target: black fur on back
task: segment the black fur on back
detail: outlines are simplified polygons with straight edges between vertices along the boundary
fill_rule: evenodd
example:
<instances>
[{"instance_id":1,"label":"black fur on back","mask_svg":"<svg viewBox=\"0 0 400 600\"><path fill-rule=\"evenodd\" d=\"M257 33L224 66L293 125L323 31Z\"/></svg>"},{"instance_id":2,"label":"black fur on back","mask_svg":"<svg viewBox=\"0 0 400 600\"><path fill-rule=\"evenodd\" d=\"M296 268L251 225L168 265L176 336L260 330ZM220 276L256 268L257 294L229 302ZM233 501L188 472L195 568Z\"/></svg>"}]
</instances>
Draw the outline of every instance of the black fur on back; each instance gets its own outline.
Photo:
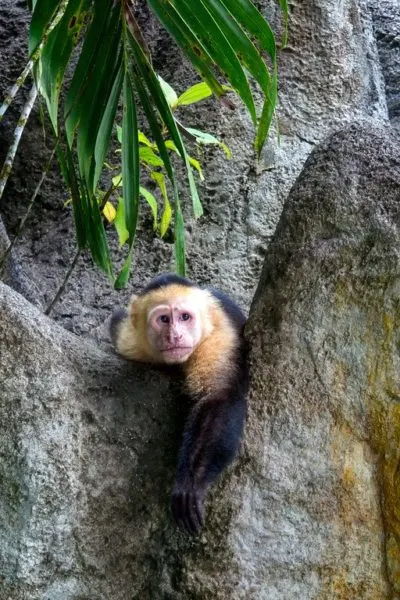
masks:
<instances>
[{"instance_id":1,"label":"black fur on back","mask_svg":"<svg viewBox=\"0 0 400 600\"><path fill-rule=\"evenodd\" d=\"M243 312L236 302L223 292L214 288L208 287L204 289L206 289L218 300L232 322L234 327L241 332L246 322L246 318Z\"/></svg>"}]
</instances>

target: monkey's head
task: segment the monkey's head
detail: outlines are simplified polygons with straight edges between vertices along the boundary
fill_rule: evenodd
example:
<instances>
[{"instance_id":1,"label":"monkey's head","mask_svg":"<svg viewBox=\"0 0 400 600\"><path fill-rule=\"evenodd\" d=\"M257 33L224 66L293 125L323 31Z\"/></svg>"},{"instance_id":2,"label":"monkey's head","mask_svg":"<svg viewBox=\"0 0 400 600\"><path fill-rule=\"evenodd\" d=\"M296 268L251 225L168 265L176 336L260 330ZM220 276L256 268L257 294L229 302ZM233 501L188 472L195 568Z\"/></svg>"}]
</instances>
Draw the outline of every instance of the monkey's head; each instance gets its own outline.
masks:
<instances>
[{"instance_id":1,"label":"monkey's head","mask_svg":"<svg viewBox=\"0 0 400 600\"><path fill-rule=\"evenodd\" d=\"M169 285L132 298L129 311L131 320L136 336L143 339L150 359L155 362L169 364L178 364L183 363L188 359L203 340L210 335L213 328L210 317L210 308L215 302L210 293L197 287L187 287L179 285Z\"/></svg>"}]
</instances>

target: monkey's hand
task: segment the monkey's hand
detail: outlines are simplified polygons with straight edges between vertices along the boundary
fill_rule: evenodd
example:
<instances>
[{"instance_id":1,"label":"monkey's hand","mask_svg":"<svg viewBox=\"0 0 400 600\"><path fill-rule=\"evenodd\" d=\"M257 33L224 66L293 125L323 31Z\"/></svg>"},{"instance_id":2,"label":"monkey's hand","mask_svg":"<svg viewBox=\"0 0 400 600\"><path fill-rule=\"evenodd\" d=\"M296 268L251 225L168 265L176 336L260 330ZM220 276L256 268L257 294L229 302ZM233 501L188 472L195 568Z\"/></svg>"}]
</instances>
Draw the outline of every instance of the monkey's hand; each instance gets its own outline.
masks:
<instances>
[{"instance_id":1,"label":"monkey's hand","mask_svg":"<svg viewBox=\"0 0 400 600\"><path fill-rule=\"evenodd\" d=\"M193 535L198 534L204 522L204 496L208 487L232 460L236 453L242 432L245 413L245 398L240 394L226 398L227 394L226 390L221 390L205 400L201 400L194 404L186 423L178 461L177 477L172 497L172 513L179 526L187 533Z\"/></svg>"},{"instance_id":2,"label":"monkey's hand","mask_svg":"<svg viewBox=\"0 0 400 600\"><path fill-rule=\"evenodd\" d=\"M176 482L172 495L172 502L171 507L174 518L179 526L187 533L191 535L197 535L204 524L204 489L195 486L193 482L188 479L181 483Z\"/></svg>"}]
</instances>

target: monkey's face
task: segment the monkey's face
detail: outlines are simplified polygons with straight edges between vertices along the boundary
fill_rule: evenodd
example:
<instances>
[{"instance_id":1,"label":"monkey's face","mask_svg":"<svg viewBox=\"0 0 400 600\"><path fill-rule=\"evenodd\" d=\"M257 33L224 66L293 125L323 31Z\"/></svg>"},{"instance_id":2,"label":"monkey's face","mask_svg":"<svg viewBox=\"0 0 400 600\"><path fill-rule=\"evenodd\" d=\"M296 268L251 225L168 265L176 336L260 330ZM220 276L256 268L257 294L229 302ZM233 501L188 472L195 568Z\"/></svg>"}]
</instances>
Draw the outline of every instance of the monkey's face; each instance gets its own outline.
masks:
<instances>
[{"instance_id":1,"label":"monkey's face","mask_svg":"<svg viewBox=\"0 0 400 600\"><path fill-rule=\"evenodd\" d=\"M158 355L161 362L168 364L176 364L185 362L190 356L198 345L202 338L202 326L200 316L193 305L188 298L176 299L158 304L149 311L147 320L148 330L148 340Z\"/></svg>"}]
</instances>

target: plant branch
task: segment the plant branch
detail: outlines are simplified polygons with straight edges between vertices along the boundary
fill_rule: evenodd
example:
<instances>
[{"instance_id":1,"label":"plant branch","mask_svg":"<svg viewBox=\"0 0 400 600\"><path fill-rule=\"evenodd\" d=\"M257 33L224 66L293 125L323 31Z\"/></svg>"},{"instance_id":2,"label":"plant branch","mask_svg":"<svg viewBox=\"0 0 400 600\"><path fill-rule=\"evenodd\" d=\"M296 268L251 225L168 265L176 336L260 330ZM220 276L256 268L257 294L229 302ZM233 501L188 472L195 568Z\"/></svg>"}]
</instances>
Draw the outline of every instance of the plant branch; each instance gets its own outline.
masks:
<instances>
[{"instance_id":1,"label":"plant branch","mask_svg":"<svg viewBox=\"0 0 400 600\"><path fill-rule=\"evenodd\" d=\"M46 165L43 171L40 179L32 195L27 208L26 212L21 220L15 235L12 241L7 248L3 255L0 259L0 278L2 276L7 257L9 256L15 244L24 228L27 219L32 209L34 203L42 185L45 178L49 170L55 153L59 142L58 139Z\"/></svg>"},{"instance_id":2,"label":"plant branch","mask_svg":"<svg viewBox=\"0 0 400 600\"><path fill-rule=\"evenodd\" d=\"M32 71L33 66L39 59L43 49L52 30L57 26L64 14L69 0L64 0L58 10L52 22L48 26L39 45L33 53L30 59L17 79L7 94L0 108L0 123L1 121L16 95L24 83L28 74Z\"/></svg>"},{"instance_id":3,"label":"plant branch","mask_svg":"<svg viewBox=\"0 0 400 600\"><path fill-rule=\"evenodd\" d=\"M30 72L33 66L34 62L31 58L16 81L10 89L4 100L2 105L0 107L0 123L7 110L11 104L17 93L24 83L27 76Z\"/></svg>"},{"instance_id":4,"label":"plant branch","mask_svg":"<svg viewBox=\"0 0 400 600\"><path fill-rule=\"evenodd\" d=\"M27 101L25 104L17 125L14 131L14 139L8 150L0 175L0 200L1 198L5 187L14 161L21 137L37 96L36 84L33 84L29 93Z\"/></svg>"},{"instance_id":5,"label":"plant branch","mask_svg":"<svg viewBox=\"0 0 400 600\"><path fill-rule=\"evenodd\" d=\"M74 270L82 251L79 247L70 266L55 296L43 313L48 316L59 299L64 291L67 284Z\"/></svg>"}]
</instances>

